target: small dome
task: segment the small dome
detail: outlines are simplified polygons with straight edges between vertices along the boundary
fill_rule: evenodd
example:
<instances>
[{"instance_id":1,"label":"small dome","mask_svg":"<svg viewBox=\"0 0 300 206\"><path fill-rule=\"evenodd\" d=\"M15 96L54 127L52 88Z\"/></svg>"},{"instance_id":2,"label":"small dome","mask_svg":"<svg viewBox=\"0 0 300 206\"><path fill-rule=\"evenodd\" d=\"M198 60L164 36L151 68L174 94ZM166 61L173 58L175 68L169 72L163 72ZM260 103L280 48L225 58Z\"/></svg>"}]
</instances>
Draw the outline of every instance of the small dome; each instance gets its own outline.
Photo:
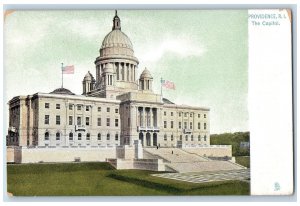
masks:
<instances>
[{"instance_id":1,"label":"small dome","mask_svg":"<svg viewBox=\"0 0 300 206\"><path fill-rule=\"evenodd\" d=\"M93 76L90 72L89 70L88 73L85 75L84 80L85 81L94 81L95 80Z\"/></svg>"},{"instance_id":2,"label":"small dome","mask_svg":"<svg viewBox=\"0 0 300 206\"><path fill-rule=\"evenodd\" d=\"M58 88L53 91L49 93L52 94L56 94L71 95L76 95L69 90L65 88Z\"/></svg>"},{"instance_id":3,"label":"small dome","mask_svg":"<svg viewBox=\"0 0 300 206\"><path fill-rule=\"evenodd\" d=\"M133 46L132 43L127 35L120 30L116 29L117 30L112 30L111 32L107 34L102 43L101 49L113 47L123 47L128 48L132 50L133 50Z\"/></svg>"},{"instance_id":4,"label":"small dome","mask_svg":"<svg viewBox=\"0 0 300 206\"><path fill-rule=\"evenodd\" d=\"M153 78L150 72L146 67L140 76L140 79L147 78L153 79L151 78Z\"/></svg>"},{"instance_id":5,"label":"small dome","mask_svg":"<svg viewBox=\"0 0 300 206\"><path fill-rule=\"evenodd\" d=\"M113 64L109 63L105 65L104 69L104 73L114 73Z\"/></svg>"}]
</instances>

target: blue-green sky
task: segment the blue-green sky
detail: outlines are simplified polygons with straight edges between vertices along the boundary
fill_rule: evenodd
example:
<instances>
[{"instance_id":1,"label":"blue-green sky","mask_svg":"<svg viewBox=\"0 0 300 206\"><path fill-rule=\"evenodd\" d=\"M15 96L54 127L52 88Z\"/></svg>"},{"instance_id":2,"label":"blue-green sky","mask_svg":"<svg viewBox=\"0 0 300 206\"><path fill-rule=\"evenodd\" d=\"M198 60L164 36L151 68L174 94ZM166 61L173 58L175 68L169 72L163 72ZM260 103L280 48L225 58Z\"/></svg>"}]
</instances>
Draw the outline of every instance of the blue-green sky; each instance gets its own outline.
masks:
<instances>
[{"instance_id":1,"label":"blue-green sky","mask_svg":"<svg viewBox=\"0 0 300 206\"><path fill-rule=\"evenodd\" d=\"M119 10L118 15L121 19L122 31L126 33L132 41L136 56L139 60L139 74L146 67L150 70L154 78L154 89L158 94L160 90L160 77L172 81L176 84L176 90L163 90L164 96L178 104L185 104L209 107L211 111L211 133L248 131L247 91L248 87L248 27L247 10L187 10L183 11ZM65 75L64 86L77 94L82 94L82 80L87 70L95 75L94 59L99 55L99 50L103 39L107 33L111 31L114 11L110 10L77 11L16 11L6 16L4 26L4 74L6 102L14 96L32 94L38 92L49 92L61 86L61 61L66 65L75 65L75 75Z\"/></svg>"}]
</instances>

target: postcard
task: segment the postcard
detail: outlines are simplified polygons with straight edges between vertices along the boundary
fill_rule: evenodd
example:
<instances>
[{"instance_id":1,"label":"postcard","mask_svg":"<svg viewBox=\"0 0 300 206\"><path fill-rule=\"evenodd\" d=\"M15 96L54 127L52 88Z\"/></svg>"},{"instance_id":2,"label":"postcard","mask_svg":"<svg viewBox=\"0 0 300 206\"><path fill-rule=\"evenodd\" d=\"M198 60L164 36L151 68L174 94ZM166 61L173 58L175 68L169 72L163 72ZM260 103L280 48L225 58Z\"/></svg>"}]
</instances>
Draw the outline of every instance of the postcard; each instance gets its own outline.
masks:
<instances>
[{"instance_id":1,"label":"postcard","mask_svg":"<svg viewBox=\"0 0 300 206\"><path fill-rule=\"evenodd\" d=\"M120 10L6 10L4 22L4 101L7 105L4 109L4 124L6 139L6 157L7 195L12 199L16 196L171 196L236 195L293 195L293 144L292 99L292 12L286 9L246 10Z\"/></svg>"}]
</instances>

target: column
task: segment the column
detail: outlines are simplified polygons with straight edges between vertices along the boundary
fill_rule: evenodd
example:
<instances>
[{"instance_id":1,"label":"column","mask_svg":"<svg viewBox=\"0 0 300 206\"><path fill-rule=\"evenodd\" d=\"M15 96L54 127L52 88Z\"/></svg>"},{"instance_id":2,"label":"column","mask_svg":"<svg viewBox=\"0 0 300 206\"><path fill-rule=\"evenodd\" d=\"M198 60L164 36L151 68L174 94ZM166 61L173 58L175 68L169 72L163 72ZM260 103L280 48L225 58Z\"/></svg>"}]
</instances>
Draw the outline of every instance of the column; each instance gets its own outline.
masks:
<instances>
[{"instance_id":1,"label":"column","mask_svg":"<svg viewBox=\"0 0 300 206\"><path fill-rule=\"evenodd\" d=\"M145 127L144 121L145 117L144 119L145 114L144 116L145 112L145 108L143 106L142 109L142 122L141 120L142 124L141 126Z\"/></svg>"},{"instance_id":2,"label":"column","mask_svg":"<svg viewBox=\"0 0 300 206\"><path fill-rule=\"evenodd\" d=\"M133 71L133 64L131 64L131 81L133 82L134 81L133 74L134 74Z\"/></svg>"},{"instance_id":3,"label":"column","mask_svg":"<svg viewBox=\"0 0 300 206\"><path fill-rule=\"evenodd\" d=\"M121 70L121 78L119 79L124 80L124 63L121 63L121 68L120 66Z\"/></svg>"},{"instance_id":4,"label":"column","mask_svg":"<svg viewBox=\"0 0 300 206\"><path fill-rule=\"evenodd\" d=\"M126 63L124 63L124 81L126 81L127 73Z\"/></svg>"},{"instance_id":5,"label":"column","mask_svg":"<svg viewBox=\"0 0 300 206\"><path fill-rule=\"evenodd\" d=\"M129 63L126 63L126 81L129 81L130 72L129 67Z\"/></svg>"},{"instance_id":6,"label":"column","mask_svg":"<svg viewBox=\"0 0 300 206\"><path fill-rule=\"evenodd\" d=\"M136 67L134 64L133 69L134 67L133 72L133 79L134 77L133 81L135 81L135 77Z\"/></svg>"},{"instance_id":7,"label":"column","mask_svg":"<svg viewBox=\"0 0 300 206\"><path fill-rule=\"evenodd\" d=\"M143 132L143 145L144 147L147 146L146 138L146 134L147 133Z\"/></svg>"},{"instance_id":8,"label":"column","mask_svg":"<svg viewBox=\"0 0 300 206\"><path fill-rule=\"evenodd\" d=\"M150 118L149 116L150 120L149 121L150 125L148 126L153 127L153 123L152 114L152 108L150 108L149 113Z\"/></svg>"}]
</instances>

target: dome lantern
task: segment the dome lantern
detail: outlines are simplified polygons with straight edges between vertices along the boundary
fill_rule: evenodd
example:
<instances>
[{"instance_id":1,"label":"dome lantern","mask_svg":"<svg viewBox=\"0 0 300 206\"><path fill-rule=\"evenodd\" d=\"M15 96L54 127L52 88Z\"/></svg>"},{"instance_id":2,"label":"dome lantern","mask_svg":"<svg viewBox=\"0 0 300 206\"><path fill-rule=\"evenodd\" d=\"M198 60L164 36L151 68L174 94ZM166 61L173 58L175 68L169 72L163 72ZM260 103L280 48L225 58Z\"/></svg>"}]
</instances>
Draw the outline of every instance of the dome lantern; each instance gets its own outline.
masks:
<instances>
[{"instance_id":1,"label":"dome lantern","mask_svg":"<svg viewBox=\"0 0 300 206\"><path fill-rule=\"evenodd\" d=\"M113 20L113 25L112 30L121 30L121 24L120 19L117 15L117 10L115 10L115 16Z\"/></svg>"}]
</instances>

